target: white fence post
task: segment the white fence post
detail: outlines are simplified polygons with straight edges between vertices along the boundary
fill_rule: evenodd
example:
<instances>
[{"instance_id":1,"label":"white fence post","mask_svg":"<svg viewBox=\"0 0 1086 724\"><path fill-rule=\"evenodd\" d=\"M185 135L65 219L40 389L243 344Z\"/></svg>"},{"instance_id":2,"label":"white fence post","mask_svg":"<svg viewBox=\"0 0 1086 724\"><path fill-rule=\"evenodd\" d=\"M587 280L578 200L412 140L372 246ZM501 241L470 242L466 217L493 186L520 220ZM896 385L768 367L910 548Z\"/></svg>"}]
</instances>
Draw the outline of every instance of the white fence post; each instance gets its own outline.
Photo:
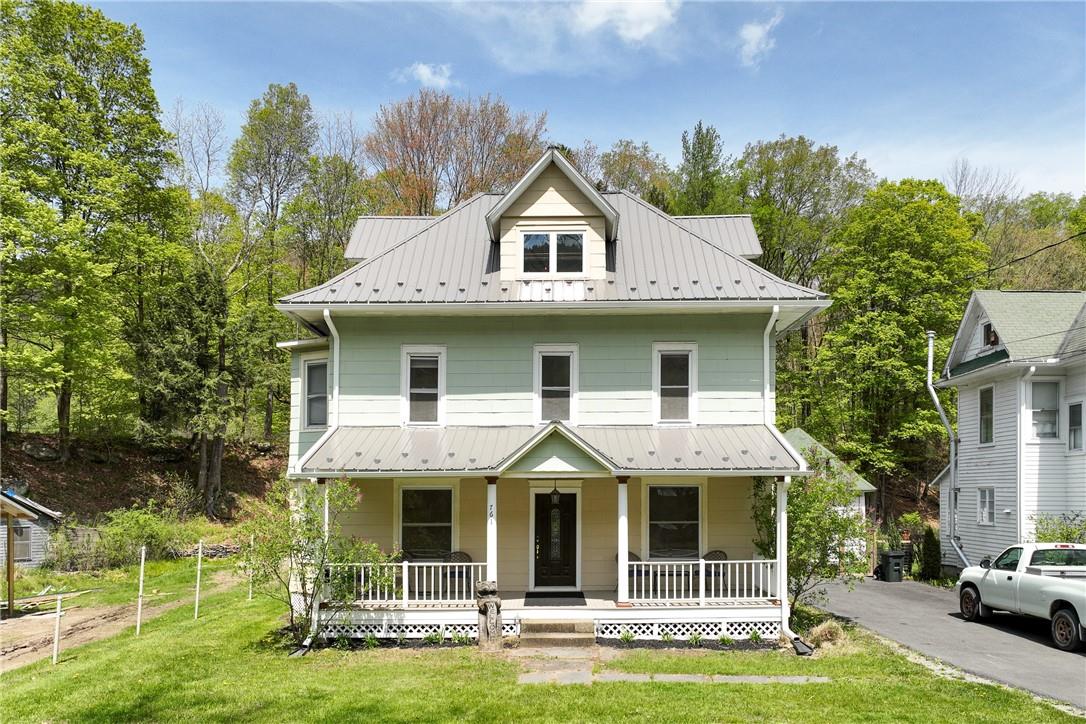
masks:
<instances>
[{"instance_id":1,"label":"white fence post","mask_svg":"<svg viewBox=\"0 0 1086 724\"><path fill-rule=\"evenodd\" d=\"M145 564L146 546L141 546L141 553L139 575L139 583L137 605L137 615L135 636L139 636L141 631L142 610L144 593L144 572Z\"/></svg>"},{"instance_id":2,"label":"white fence post","mask_svg":"<svg viewBox=\"0 0 1086 724\"><path fill-rule=\"evenodd\" d=\"M250 541L250 556L248 569L248 599L250 602L253 598L253 559L255 548L255 536L251 534Z\"/></svg>"},{"instance_id":3,"label":"white fence post","mask_svg":"<svg viewBox=\"0 0 1086 724\"><path fill-rule=\"evenodd\" d=\"M198 552L196 578L194 613L194 619L198 619L199 609L202 562L202 539L198 544Z\"/></svg>"},{"instance_id":4,"label":"white fence post","mask_svg":"<svg viewBox=\"0 0 1086 724\"><path fill-rule=\"evenodd\" d=\"M61 627L62 605L62 596L57 594L56 603L56 617L54 631L54 636L52 656L52 664L55 665L58 663L59 655L59 647Z\"/></svg>"}]
</instances>

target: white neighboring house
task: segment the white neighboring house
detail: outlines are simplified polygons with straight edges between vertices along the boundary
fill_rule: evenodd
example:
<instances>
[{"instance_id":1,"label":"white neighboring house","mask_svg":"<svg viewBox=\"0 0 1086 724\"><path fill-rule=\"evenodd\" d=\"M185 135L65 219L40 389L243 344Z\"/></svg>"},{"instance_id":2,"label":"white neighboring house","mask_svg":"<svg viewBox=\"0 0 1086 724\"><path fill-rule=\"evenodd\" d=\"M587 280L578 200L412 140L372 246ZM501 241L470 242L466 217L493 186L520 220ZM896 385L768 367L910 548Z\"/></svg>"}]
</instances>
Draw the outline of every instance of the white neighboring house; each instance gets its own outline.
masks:
<instances>
[{"instance_id":1,"label":"white neighboring house","mask_svg":"<svg viewBox=\"0 0 1086 724\"><path fill-rule=\"evenodd\" d=\"M950 543L953 535L973 566L986 556L993 557L1008 546L1033 539L1035 515L1086 511L1086 451L1084 447L1083 410L1086 403L1086 291L981 291L972 294L937 386L958 388L958 455L956 477L940 474L940 529L943 565L958 570L964 564Z\"/></svg>"}]
</instances>

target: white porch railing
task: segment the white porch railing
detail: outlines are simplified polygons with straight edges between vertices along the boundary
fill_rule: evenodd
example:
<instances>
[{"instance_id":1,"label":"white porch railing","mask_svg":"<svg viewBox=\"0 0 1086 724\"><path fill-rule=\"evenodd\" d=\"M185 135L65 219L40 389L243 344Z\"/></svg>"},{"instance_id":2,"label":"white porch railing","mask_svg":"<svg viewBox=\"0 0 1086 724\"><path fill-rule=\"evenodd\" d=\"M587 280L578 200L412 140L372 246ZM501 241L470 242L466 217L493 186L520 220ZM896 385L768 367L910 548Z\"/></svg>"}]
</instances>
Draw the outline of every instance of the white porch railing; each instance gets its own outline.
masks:
<instances>
[{"instance_id":1,"label":"white porch railing","mask_svg":"<svg viewBox=\"0 0 1086 724\"><path fill-rule=\"evenodd\" d=\"M475 599L475 582L486 577L486 563L409 562L388 564L336 564L327 566L325 583L337 598L369 604L412 606L473 603Z\"/></svg>"},{"instance_id":2,"label":"white porch railing","mask_svg":"<svg viewBox=\"0 0 1086 724\"><path fill-rule=\"evenodd\" d=\"M708 602L763 600L777 597L776 560L716 561L667 561L629 562L627 575L630 601L636 603L687 603L704 605Z\"/></svg>"}]
</instances>

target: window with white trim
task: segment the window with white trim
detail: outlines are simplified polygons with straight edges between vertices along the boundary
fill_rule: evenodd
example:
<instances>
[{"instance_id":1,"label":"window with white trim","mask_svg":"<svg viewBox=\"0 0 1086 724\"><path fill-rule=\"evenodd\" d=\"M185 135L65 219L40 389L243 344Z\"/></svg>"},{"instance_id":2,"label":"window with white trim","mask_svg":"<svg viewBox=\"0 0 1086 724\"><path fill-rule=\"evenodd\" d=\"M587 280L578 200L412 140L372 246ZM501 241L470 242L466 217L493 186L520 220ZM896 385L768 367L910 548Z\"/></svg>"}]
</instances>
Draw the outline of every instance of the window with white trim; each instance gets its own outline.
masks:
<instances>
[{"instance_id":1,"label":"window with white trim","mask_svg":"<svg viewBox=\"0 0 1086 724\"><path fill-rule=\"evenodd\" d=\"M568 422L574 420L577 383L576 345L540 345L535 348L535 367L536 401L537 420L544 422L557 420Z\"/></svg>"},{"instance_id":2,"label":"window with white trim","mask_svg":"<svg viewBox=\"0 0 1086 724\"><path fill-rule=\"evenodd\" d=\"M989 444L993 442L994 436L994 387L986 387L979 390L979 425L978 436L980 444Z\"/></svg>"},{"instance_id":3,"label":"window with white trim","mask_svg":"<svg viewBox=\"0 0 1086 724\"><path fill-rule=\"evenodd\" d=\"M1033 438L1038 439L1057 439L1059 435L1059 381L1032 381L1031 386L1031 410Z\"/></svg>"},{"instance_id":4,"label":"window with white trim","mask_svg":"<svg viewBox=\"0 0 1086 724\"><path fill-rule=\"evenodd\" d=\"M700 534L701 490L699 486L651 485L647 487L648 505L648 557L654 560L697 560L700 556Z\"/></svg>"},{"instance_id":5,"label":"window with white trim","mask_svg":"<svg viewBox=\"0 0 1086 724\"><path fill-rule=\"evenodd\" d=\"M980 487L976 490L978 495L977 502L977 523L983 525L995 525L995 495L993 487Z\"/></svg>"},{"instance_id":6,"label":"window with white trim","mask_svg":"<svg viewBox=\"0 0 1086 724\"><path fill-rule=\"evenodd\" d=\"M11 523L14 542L13 548L14 562L30 562L32 558L31 544L32 538L32 529L29 523L22 521L13 521L9 518L9 525Z\"/></svg>"},{"instance_id":7,"label":"window with white trim","mask_svg":"<svg viewBox=\"0 0 1086 724\"><path fill-rule=\"evenodd\" d=\"M400 545L407 558L414 560L441 560L452 552L453 540L453 488L424 488L405 487L400 489L401 497L401 518Z\"/></svg>"},{"instance_id":8,"label":"window with white trim","mask_svg":"<svg viewBox=\"0 0 1086 724\"><path fill-rule=\"evenodd\" d=\"M328 406L328 369L327 360L304 361L304 375L305 427L323 427L327 426Z\"/></svg>"},{"instance_id":9,"label":"window with white trim","mask_svg":"<svg viewBox=\"0 0 1086 724\"><path fill-rule=\"evenodd\" d=\"M403 383L402 395L404 408L404 420L407 424L430 425L441 424L443 418L445 389L445 351L443 347L421 346L404 346L402 367Z\"/></svg>"},{"instance_id":10,"label":"window with white trim","mask_svg":"<svg viewBox=\"0 0 1086 724\"><path fill-rule=\"evenodd\" d=\"M697 365L696 346L692 344L673 345L667 344L654 344L654 387L656 402L656 419L660 422L688 422L693 420L696 412L696 391Z\"/></svg>"},{"instance_id":11,"label":"window with white trim","mask_svg":"<svg viewBox=\"0 0 1086 724\"><path fill-rule=\"evenodd\" d=\"M999 344L999 337L992 324L989 322L982 325L982 344L986 347L991 347Z\"/></svg>"},{"instance_id":12,"label":"window with white trim","mask_svg":"<svg viewBox=\"0 0 1086 724\"><path fill-rule=\"evenodd\" d=\"M579 274L584 272L584 246L585 236L584 232L556 232L535 231L522 233L522 272L526 274Z\"/></svg>"},{"instance_id":13,"label":"window with white trim","mask_svg":"<svg viewBox=\"0 0 1086 724\"><path fill-rule=\"evenodd\" d=\"M1083 402L1077 402L1068 405L1068 449L1071 451L1084 451L1083 421Z\"/></svg>"}]
</instances>

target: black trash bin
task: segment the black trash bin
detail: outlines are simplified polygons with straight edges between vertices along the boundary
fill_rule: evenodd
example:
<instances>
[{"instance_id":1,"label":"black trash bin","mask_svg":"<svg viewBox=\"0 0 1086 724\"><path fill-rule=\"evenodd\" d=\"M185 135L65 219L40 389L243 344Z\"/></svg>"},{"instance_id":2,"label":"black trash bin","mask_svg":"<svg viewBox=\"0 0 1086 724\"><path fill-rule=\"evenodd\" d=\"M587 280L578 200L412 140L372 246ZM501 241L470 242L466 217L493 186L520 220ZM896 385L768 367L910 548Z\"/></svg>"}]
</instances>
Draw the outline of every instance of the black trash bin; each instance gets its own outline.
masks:
<instances>
[{"instance_id":1,"label":"black trash bin","mask_svg":"<svg viewBox=\"0 0 1086 724\"><path fill-rule=\"evenodd\" d=\"M904 566L905 552L900 550L894 551L883 551L880 555L881 580L888 582L901 582L903 579L903 570Z\"/></svg>"}]
</instances>

